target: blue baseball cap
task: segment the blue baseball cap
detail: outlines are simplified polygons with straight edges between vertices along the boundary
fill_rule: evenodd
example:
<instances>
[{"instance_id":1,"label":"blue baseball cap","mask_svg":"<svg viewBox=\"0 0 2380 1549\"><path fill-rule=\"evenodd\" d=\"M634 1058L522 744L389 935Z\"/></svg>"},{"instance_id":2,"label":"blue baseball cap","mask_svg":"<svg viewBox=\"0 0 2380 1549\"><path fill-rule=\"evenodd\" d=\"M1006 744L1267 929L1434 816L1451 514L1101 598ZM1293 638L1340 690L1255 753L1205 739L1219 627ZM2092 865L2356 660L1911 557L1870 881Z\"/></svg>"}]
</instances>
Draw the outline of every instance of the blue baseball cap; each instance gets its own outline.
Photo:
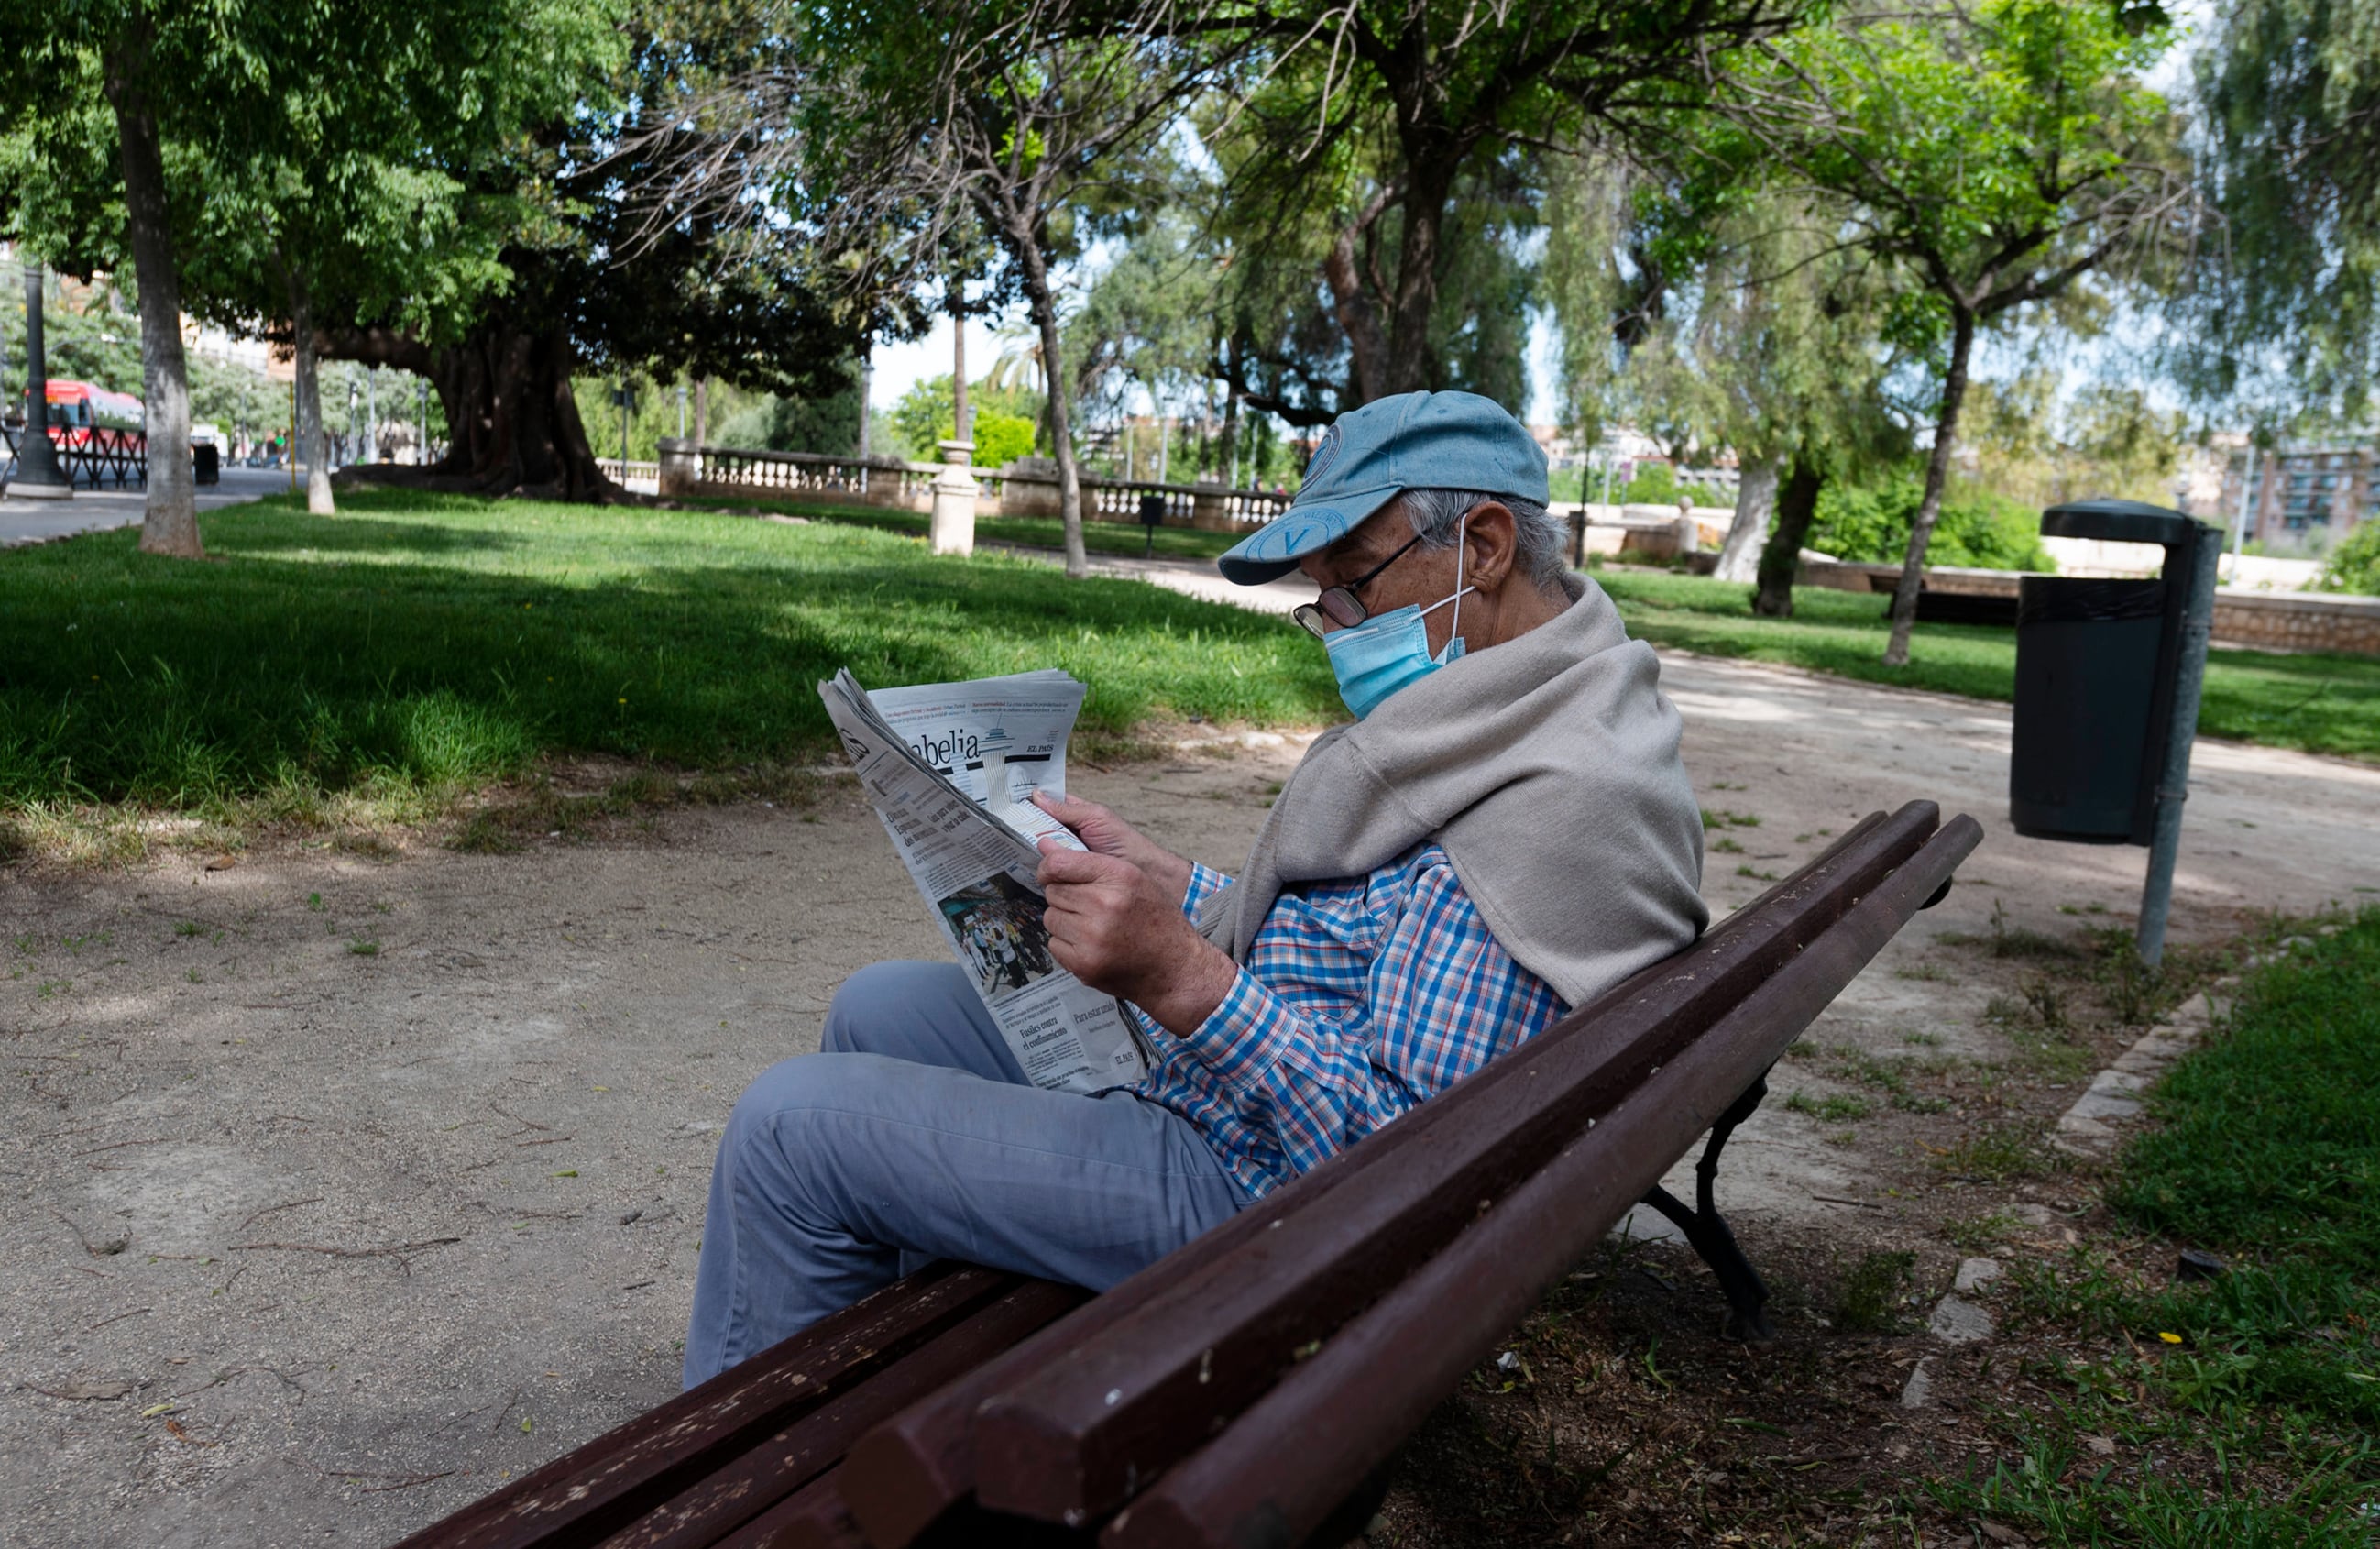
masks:
<instances>
[{"instance_id":1,"label":"blue baseball cap","mask_svg":"<svg viewBox=\"0 0 2380 1549\"><path fill-rule=\"evenodd\" d=\"M1288 509L1219 557L1218 567L1225 579L1241 585L1262 584L1294 570L1300 558L1339 540L1407 489L1456 489L1548 502L1547 458L1524 426L1501 406L1477 394L1452 391L1410 393L1381 398L1340 416L1330 426L1305 468L1303 482Z\"/></svg>"}]
</instances>

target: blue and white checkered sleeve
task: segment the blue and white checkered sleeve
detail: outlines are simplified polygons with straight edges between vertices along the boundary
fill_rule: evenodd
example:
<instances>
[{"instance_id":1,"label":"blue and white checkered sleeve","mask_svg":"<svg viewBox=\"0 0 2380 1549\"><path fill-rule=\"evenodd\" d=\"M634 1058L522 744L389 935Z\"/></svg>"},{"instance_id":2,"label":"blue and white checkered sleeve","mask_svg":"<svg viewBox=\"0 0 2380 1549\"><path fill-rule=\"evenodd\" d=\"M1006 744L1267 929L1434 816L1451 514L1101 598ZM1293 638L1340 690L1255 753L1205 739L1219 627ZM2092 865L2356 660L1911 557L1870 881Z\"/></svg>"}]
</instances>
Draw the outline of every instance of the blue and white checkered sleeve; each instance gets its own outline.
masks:
<instances>
[{"instance_id":1,"label":"blue and white checkered sleeve","mask_svg":"<svg viewBox=\"0 0 2380 1549\"><path fill-rule=\"evenodd\" d=\"M1270 1129L1291 1165L1301 1172L1394 1118L1542 1026L1558 1005L1544 982L1510 959L1488 931L1443 858L1418 869L1404 904L1349 997L1305 1013L1244 969L1221 1005L1187 1040L1200 1059L1239 1095L1251 1119Z\"/></svg>"},{"instance_id":2,"label":"blue and white checkered sleeve","mask_svg":"<svg viewBox=\"0 0 2380 1549\"><path fill-rule=\"evenodd\" d=\"M1184 915L1195 921L1200 908L1207 898L1222 888L1232 884L1232 877L1194 860L1191 864L1191 875L1183 906Z\"/></svg>"}]
</instances>

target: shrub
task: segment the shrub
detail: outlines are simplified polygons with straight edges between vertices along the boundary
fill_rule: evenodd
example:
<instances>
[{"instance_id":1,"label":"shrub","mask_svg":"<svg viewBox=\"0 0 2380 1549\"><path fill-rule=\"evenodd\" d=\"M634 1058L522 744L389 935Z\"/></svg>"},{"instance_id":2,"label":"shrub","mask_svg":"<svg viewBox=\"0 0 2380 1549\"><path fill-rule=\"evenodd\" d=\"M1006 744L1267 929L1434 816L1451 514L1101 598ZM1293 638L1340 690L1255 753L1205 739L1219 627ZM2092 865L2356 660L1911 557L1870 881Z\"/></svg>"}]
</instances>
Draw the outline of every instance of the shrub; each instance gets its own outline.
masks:
<instances>
[{"instance_id":1,"label":"shrub","mask_svg":"<svg viewBox=\"0 0 2380 1549\"><path fill-rule=\"evenodd\" d=\"M973 466L984 469L1000 469L1017 458L1032 454L1037 428L1031 419L980 409L973 414Z\"/></svg>"},{"instance_id":2,"label":"shrub","mask_svg":"<svg viewBox=\"0 0 2380 1549\"><path fill-rule=\"evenodd\" d=\"M2380 596L2380 518L2365 519L2331 551L2325 567L2314 585L2316 590Z\"/></svg>"},{"instance_id":3,"label":"shrub","mask_svg":"<svg viewBox=\"0 0 2380 1549\"><path fill-rule=\"evenodd\" d=\"M1648 461L1639 465L1630 480L1618 492L1614 499L1622 504L1655 504L1674 505L1681 490L1671 465L1663 462Z\"/></svg>"},{"instance_id":4,"label":"shrub","mask_svg":"<svg viewBox=\"0 0 2380 1549\"><path fill-rule=\"evenodd\" d=\"M2054 572L2056 565L2038 537L2038 513L2003 496L1979 492L1945 499L1926 555L1930 565ZM1829 486L1821 495L1808 546L1848 560L1894 564L1904 558L1910 531L1922 498L1922 480L1904 476L1882 484L1860 487Z\"/></svg>"}]
</instances>

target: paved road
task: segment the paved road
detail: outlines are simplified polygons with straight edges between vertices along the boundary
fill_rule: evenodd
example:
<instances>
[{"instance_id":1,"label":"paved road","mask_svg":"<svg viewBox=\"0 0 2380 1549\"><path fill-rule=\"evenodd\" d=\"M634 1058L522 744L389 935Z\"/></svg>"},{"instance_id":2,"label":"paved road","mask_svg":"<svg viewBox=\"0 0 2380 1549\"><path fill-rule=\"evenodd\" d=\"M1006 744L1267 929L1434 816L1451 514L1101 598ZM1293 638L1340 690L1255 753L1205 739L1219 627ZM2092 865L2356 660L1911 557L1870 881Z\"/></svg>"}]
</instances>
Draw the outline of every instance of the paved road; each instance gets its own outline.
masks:
<instances>
[{"instance_id":1,"label":"paved road","mask_svg":"<svg viewBox=\"0 0 2380 1549\"><path fill-rule=\"evenodd\" d=\"M72 499L61 501L0 498L0 549L82 532L103 531L139 524L142 520L145 494L140 487L98 489L79 488ZM196 501L201 512L249 501L267 494L287 492L290 486L287 470L224 469L219 484L199 487Z\"/></svg>"}]
</instances>

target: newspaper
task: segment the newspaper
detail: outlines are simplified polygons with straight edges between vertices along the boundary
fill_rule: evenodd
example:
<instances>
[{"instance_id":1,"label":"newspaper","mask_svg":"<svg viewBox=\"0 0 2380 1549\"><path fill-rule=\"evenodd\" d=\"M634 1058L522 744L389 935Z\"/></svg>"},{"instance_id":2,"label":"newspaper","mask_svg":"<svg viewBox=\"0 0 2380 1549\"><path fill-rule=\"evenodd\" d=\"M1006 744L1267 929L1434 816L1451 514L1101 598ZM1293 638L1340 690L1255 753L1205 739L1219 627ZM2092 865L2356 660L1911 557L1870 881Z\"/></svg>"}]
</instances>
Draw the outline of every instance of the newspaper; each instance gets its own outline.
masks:
<instances>
[{"instance_id":1,"label":"newspaper","mask_svg":"<svg viewBox=\"0 0 2380 1549\"><path fill-rule=\"evenodd\" d=\"M1030 801L1036 791L1063 796L1066 744L1085 695L1085 686L1062 670L1049 670L962 682L868 691L844 669L818 688L860 780L912 878L1029 1079L1041 1088L1090 1093L1137 1081L1149 1064L1131 1016L1119 999L1087 986L1055 963L1043 921L1044 900L1035 883L1042 837L1082 848L1072 834Z\"/></svg>"}]
</instances>

